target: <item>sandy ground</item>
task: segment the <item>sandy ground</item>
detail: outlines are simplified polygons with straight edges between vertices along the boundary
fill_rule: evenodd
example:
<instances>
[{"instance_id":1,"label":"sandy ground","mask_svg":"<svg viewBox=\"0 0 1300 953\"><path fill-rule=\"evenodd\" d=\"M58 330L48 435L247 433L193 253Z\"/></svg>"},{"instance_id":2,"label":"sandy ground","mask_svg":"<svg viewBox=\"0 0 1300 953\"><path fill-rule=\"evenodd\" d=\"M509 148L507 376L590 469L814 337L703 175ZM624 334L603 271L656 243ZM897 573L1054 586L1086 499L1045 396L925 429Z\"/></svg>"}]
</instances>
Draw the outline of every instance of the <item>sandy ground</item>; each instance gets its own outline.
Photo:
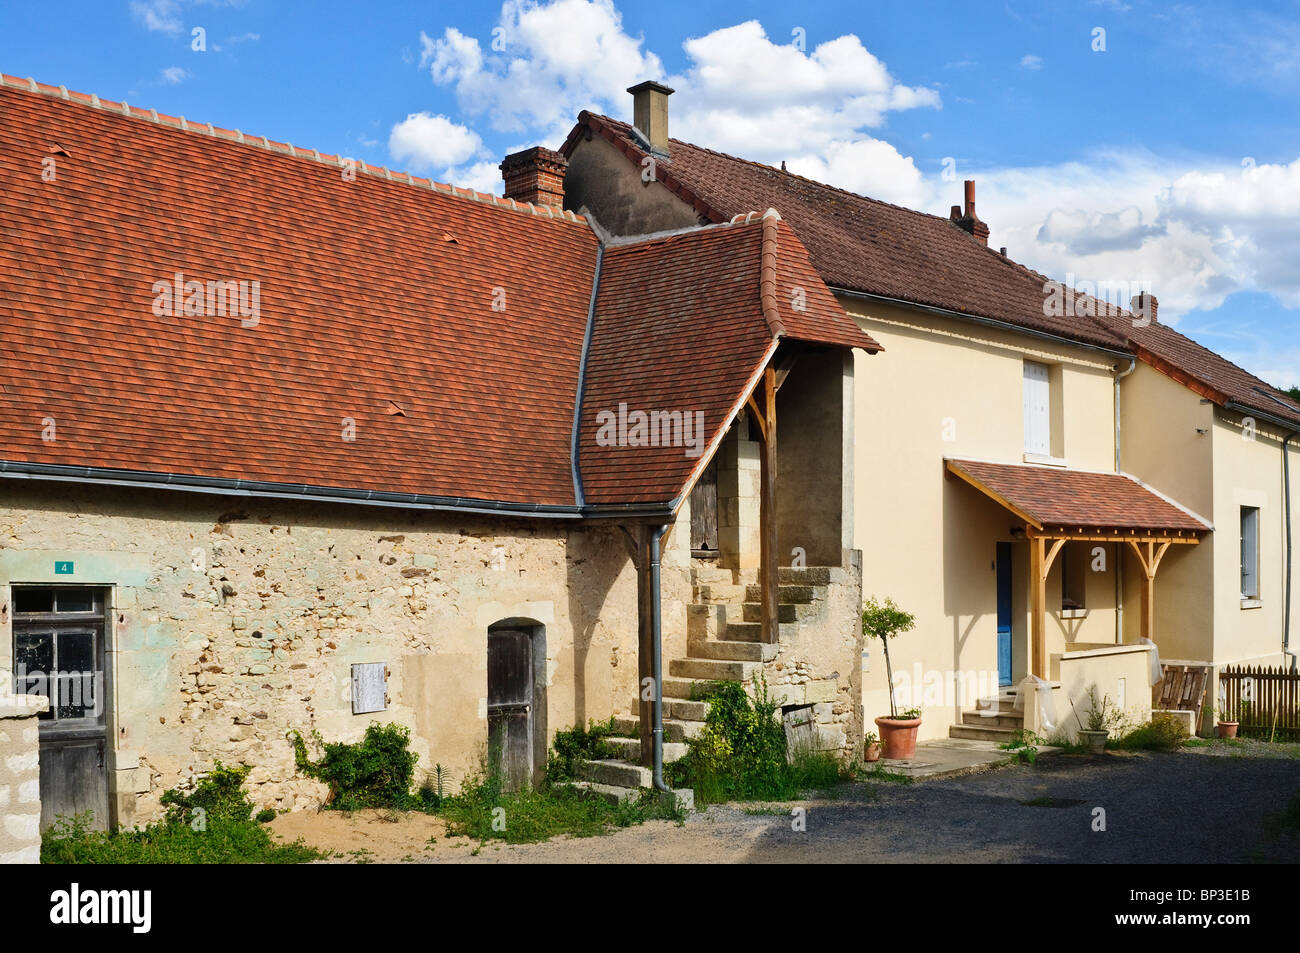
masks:
<instances>
[{"instance_id":1,"label":"sandy ground","mask_svg":"<svg viewBox=\"0 0 1300 953\"><path fill-rule=\"evenodd\" d=\"M441 821L426 816L363 812L350 817L329 812L286 815L272 823L275 831L339 853L335 861L450 863L990 863L1184 863L1273 861L1300 862L1300 838L1272 833L1268 822L1300 789L1300 758L1209 757L1188 752L1176 754L1109 754L1099 757L1061 756L960 778L903 784L864 782L843 785L826 797L785 805L715 805L678 823L657 821L594 838L566 838L530 845L478 844L462 838L447 839ZM1104 812L1105 830L1095 830L1098 807Z\"/></svg>"}]
</instances>

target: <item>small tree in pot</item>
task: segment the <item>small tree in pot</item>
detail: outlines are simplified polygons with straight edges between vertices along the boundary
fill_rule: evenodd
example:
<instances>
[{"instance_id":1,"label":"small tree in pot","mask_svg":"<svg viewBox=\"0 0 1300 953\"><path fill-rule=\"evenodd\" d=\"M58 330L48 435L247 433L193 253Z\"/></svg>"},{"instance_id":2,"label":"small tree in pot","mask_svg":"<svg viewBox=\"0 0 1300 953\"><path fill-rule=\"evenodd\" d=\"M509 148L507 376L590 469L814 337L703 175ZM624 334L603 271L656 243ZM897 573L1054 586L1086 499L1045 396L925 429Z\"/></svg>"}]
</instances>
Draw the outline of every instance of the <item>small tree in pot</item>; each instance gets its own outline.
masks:
<instances>
[{"instance_id":1,"label":"small tree in pot","mask_svg":"<svg viewBox=\"0 0 1300 953\"><path fill-rule=\"evenodd\" d=\"M889 686L891 711L890 716L876 718L875 723L879 729L882 755L885 759L910 759L915 755L917 734L921 721L919 709L908 709L900 712L895 699L891 660L888 647L890 639L915 627L915 616L901 609L888 597L881 603L873 596L866 603L862 613L862 631L867 637L881 640L884 650Z\"/></svg>"}]
</instances>

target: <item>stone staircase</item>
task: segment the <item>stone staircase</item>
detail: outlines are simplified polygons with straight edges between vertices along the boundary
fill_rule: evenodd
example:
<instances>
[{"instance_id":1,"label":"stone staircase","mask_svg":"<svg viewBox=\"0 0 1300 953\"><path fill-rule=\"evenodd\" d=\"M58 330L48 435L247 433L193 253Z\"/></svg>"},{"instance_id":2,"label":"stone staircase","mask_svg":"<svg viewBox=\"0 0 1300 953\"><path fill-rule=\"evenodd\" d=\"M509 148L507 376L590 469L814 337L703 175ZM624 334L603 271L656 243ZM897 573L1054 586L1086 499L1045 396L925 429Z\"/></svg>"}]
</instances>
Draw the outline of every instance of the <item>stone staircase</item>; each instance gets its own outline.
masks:
<instances>
[{"instance_id":1,"label":"stone staircase","mask_svg":"<svg viewBox=\"0 0 1300 953\"><path fill-rule=\"evenodd\" d=\"M981 699L976 710L963 710L960 724L950 726L949 737L955 739L990 741L1000 744L1011 741L1016 732L1023 729L1024 719L1023 711L1015 710L1016 689L1002 689L996 698Z\"/></svg>"},{"instance_id":2,"label":"stone staircase","mask_svg":"<svg viewBox=\"0 0 1300 953\"><path fill-rule=\"evenodd\" d=\"M780 646L761 642L761 590L754 570L725 570L710 566L695 566L692 570L692 602L688 607L687 656L668 659L663 685L664 759L666 765L687 755L687 740L697 737L703 729L710 703L699 698L709 681L749 682L762 668L764 663L776 659ZM580 786L616 802L641 788L652 788L652 769L642 764L639 717L635 714L615 717L618 735L606 740L618 752L615 758L582 762L579 766ZM778 607L780 638L784 642L815 614L817 601L823 600L837 570L829 567L780 568ZM693 792L686 790L675 791L684 809L693 809Z\"/></svg>"}]
</instances>

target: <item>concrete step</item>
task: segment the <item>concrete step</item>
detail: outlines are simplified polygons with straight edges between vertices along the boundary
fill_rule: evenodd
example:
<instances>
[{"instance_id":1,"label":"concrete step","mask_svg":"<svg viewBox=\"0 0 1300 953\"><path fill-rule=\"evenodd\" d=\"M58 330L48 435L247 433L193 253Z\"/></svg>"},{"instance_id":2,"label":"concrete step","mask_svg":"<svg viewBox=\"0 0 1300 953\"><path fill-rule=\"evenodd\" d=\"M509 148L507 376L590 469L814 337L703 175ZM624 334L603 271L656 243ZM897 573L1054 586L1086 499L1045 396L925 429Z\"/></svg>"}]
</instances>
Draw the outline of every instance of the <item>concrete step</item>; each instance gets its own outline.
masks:
<instances>
[{"instance_id":1,"label":"concrete step","mask_svg":"<svg viewBox=\"0 0 1300 953\"><path fill-rule=\"evenodd\" d=\"M700 678L680 678L664 677L663 682L662 694L667 704L667 699L675 699L671 704L676 705L679 701L697 704L707 704L698 698L707 686L708 677Z\"/></svg>"},{"instance_id":2,"label":"concrete step","mask_svg":"<svg viewBox=\"0 0 1300 953\"><path fill-rule=\"evenodd\" d=\"M664 738L666 742L682 742L699 735L703 728L703 720L684 720L668 717L670 706L665 698ZM634 715L625 715L615 717L616 729L620 737L639 738L639 717Z\"/></svg>"},{"instance_id":3,"label":"concrete step","mask_svg":"<svg viewBox=\"0 0 1300 953\"><path fill-rule=\"evenodd\" d=\"M604 799L608 802L615 805L631 797L650 796L641 789L588 781L569 782L570 787ZM689 813L695 810L694 798L692 789L674 789L672 793L676 799L679 809Z\"/></svg>"},{"instance_id":4,"label":"concrete step","mask_svg":"<svg viewBox=\"0 0 1300 953\"><path fill-rule=\"evenodd\" d=\"M955 739L990 741L1001 743L1012 740L1015 733L1013 729L1009 728L986 727L962 724L950 726L949 737Z\"/></svg>"},{"instance_id":5,"label":"concrete step","mask_svg":"<svg viewBox=\"0 0 1300 953\"><path fill-rule=\"evenodd\" d=\"M762 638L762 626L760 621L728 622L722 631L723 641L740 642L760 642ZM783 623L778 624L778 638L786 639L798 634L799 623Z\"/></svg>"},{"instance_id":6,"label":"concrete step","mask_svg":"<svg viewBox=\"0 0 1300 953\"><path fill-rule=\"evenodd\" d=\"M614 750L616 758L638 765L642 760L641 744L639 737L609 737L604 740ZM685 743L664 741L663 746L663 758L665 763L669 763L679 760L687 755L689 749Z\"/></svg>"},{"instance_id":7,"label":"concrete step","mask_svg":"<svg viewBox=\"0 0 1300 953\"><path fill-rule=\"evenodd\" d=\"M818 594L817 589L814 585L792 584L780 584L778 588L778 603L801 604L813 603ZM761 586L757 584L752 584L745 587L744 602L761 602Z\"/></svg>"},{"instance_id":8,"label":"concrete step","mask_svg":"<svg viewBox=\"0 0 1300 953\"><path fill-rule=\"evenodd\" d=\"M1014 730L1023 727L1024 718L1022 712L999 711L995 715L987 710L967 710L962 712L962 724L976 726L1006 728Z\"/></svg>"},{"instance_id":9,"label":"concrete step","mask_svg":"<svg viewBox=\"0 0 1300 953\"><path fill-rule=\"evenodd\" d=\"M995 708L1001 712L1008 712L1020 714L1015 707L1015 695L1002 695L995 699L991 698L980 699L976 704L974 710L991 710Z\"/></svg>"},{"instance_id":10,"label":"concrete step","mask_svg":"<svg viewBox=\"0 0 1300 953\"><path fill-rule=\"evenodd\" d=\"M757 662L687 658L670 660L669 669L670 675L681 678L727 681L745 681L761 669L762 663Z\"/></svg>"},{"instance_id":11,"label":"concrete step","mask_svg":"<svg viewBox=\"0 0 1300 953\"><path fill-rule=\"evenodd\" d=\"M583 760L575 766L579 780L633 789L648 788L653 784L652 769L617 759Z\"/></svg>"},{"instance_id":12,"label":"concrete step","mask_svg":"<svg viewBox=\"0 0 1300 953\"><path fill-rule=\"evenodd\" d=\"M692 658L760 662L775 659L779 652L779 645L749 641L721 640L705 639L688 643L688 655Z\"/></svg>"}]
</instances>

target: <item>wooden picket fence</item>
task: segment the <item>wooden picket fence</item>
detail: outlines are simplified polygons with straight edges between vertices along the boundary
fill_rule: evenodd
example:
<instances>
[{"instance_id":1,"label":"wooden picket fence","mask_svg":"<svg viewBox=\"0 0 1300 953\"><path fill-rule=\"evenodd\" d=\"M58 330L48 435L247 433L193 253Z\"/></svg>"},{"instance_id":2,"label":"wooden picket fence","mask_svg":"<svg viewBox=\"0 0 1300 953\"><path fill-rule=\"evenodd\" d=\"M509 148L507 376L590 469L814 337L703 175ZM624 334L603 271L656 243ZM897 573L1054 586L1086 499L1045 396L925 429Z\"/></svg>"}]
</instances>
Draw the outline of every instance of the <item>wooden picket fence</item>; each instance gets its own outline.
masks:
<instances>
[{"instance_id":1,"label":"wooden picket fence","mask_svg":"<svg viewBox=\"0 0 1300 953\"><path fill-rule=\"evenodd\" d=\"M1240 722L1238 735L1277 740L1300 741L1300 674L1293 674L1288 668L1265 666L1228 666L1220 671L1220 720L1230 720L1231 715Z\"/></svg>"}]
</instances>

